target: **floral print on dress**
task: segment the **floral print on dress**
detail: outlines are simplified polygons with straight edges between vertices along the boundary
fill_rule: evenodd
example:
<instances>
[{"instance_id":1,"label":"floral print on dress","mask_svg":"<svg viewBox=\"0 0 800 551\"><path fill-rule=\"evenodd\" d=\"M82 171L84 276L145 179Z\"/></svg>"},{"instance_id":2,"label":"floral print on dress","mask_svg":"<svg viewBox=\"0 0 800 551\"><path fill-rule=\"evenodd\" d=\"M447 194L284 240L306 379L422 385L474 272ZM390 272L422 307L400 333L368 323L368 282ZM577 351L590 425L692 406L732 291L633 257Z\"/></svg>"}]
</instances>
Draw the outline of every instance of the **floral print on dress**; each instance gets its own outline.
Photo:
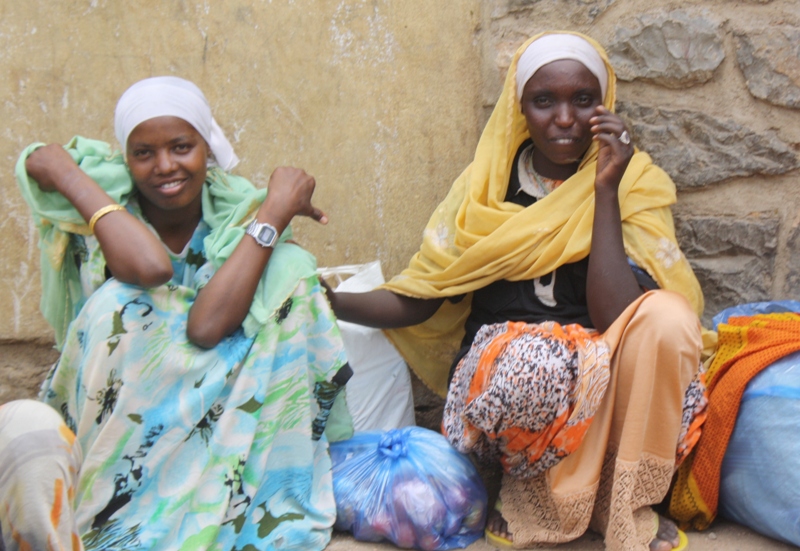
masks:
<instances>
[{"instance_id":1,"label":"floral print on dress","mask_svg":"<svg viewBox=\"0 0 800 551\"><path fill-rule=\"evenodd\" d=\"M76 435L85 456L73 497L76 521L85 549L262 549L283 548L321 550L327 545L335 515L327 441L323 433L330 405L341 391L349 369L333 314L316 277L302 278L267 323L251 338L241 328L211 349L198 348L185 337L188 314L198 292L215 272L203 253L203 241L210 229L202 221L185 250L178 254L169 252L175 274L169 283L149 290L106 278L104 261L96 255L99 246L93 235L83 238L81 282L91 294L68 330L60 360L46 380L39 398L61 413ZM134 215L142 216L135 204L128 207Z\"/></svg>"}]
</instances>

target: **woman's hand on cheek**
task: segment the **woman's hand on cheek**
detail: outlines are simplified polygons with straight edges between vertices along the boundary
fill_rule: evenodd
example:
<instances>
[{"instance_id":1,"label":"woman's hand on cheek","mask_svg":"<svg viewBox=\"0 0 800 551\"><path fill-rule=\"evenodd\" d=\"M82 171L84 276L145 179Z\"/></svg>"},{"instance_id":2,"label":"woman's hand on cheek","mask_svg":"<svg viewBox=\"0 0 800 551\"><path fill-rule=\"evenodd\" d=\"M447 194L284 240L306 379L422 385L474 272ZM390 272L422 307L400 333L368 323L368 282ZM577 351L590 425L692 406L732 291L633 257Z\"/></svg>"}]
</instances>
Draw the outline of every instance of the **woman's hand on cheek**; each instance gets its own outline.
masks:
<instances>
[{"instance_id":1,"label":"woman's hand on cheek","mask_svg":"<svg viewBox=\"0 0 800 551\"><path fill-rule=\"evenodd\" d=\"M632 143L624 143L619 139L627 130L624 123L620 117L609 111L603 106L597 106L596 114L590 121L594 140L598 142L600 147L598 155L595 184L596 188L608 188L616 191L629 162L633 155L634 148Z\"/></svg>"},{"instance_id":2,"label":"woman's hand on cheek","mask_svg":"<svg viewBox=\"0 0 800 551\"><path fill-rule=\"evenodd\" d=\"M27 157L25 165L28 175L36 181L42 191L48 192L57 191L61 192L59 185L69 180L70 173L81 170L67 151L59 144L50 144L36 150Z\"/></svg>"},{"instance_id":3,"label":"woman's hand on cheek","mask_svg":"<svg viewBox=\"0 0 800 551\"><path fill-rule=\"evenodd\" d=\"M328 220L326 215L319 209L313 206L311 201L315 186L315 179L302 169L290 167L277 167L269 179L267 198L260 208L259 215L263 214L268 222L272 223L282 231L290 222L293 217L297 215L307 216L323 224L327 224Z\"/></svg>"}]
</instances>

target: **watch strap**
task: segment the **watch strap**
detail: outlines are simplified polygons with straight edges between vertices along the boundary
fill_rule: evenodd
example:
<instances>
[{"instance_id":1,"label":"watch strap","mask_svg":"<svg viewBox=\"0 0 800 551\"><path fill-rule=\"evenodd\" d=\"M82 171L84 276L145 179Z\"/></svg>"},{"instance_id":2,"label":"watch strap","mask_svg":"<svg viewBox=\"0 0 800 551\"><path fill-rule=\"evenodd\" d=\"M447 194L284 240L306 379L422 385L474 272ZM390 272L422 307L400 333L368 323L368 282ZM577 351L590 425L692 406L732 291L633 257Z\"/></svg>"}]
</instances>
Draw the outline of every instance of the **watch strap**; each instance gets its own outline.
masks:
<instances>
[{"instance_id":1,"label":"watch strap","mask_svg":"<svg viewBox=\"0 0 800 551\"><path fill-rule=\"evenodd\" d=\"M275 227L268 223L260 223L254 220L248 225L246 232L247 234L253 237L258 244L263 247L268 248L274 247L278 240L279 234ZM266 239L263 238L264 230L268 230L269 237Z\"/></svg>"}]
</instances>

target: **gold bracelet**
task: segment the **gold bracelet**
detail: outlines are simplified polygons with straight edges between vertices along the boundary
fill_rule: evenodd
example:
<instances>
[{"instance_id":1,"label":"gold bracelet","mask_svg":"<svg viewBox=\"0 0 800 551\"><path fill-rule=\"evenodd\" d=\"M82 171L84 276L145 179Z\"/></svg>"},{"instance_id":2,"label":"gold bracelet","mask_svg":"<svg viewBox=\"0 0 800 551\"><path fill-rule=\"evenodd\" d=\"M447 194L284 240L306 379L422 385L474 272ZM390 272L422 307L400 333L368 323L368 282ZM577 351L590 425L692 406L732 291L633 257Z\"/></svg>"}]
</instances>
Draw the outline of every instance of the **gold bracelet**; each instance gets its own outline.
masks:
<instances>
[{"instance_id":1,"label":"gold bracelet","mask_svg":"<svg viewBox=\"0 0 800 551\"><path fill-rule=\"evenodd\" d=\"M118 211L126 210L125 207L119 204L109 204L97 210L92 216L89 221L89 227L92 234L94 234L94 230L95 226L100 219L107 214L111 212Z\"/></svg>"}]
</instances>

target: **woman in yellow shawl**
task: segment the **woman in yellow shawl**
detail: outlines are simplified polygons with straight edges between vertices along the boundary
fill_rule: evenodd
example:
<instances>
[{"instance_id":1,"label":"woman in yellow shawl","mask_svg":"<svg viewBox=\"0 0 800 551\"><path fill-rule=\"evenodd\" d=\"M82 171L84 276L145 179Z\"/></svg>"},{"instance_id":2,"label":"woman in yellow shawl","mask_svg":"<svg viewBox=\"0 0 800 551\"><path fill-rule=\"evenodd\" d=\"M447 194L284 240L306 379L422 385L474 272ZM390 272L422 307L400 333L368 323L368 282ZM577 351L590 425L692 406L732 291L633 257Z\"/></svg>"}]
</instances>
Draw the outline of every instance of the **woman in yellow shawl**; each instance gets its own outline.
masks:
<instances>
[{"instance_id":1,"label":"woman in yellow shawl","mask_svg":"<svg viewBox=\"0 0 800 551\"><path fill-rule=\"evenodd\" d=\"M622 120L614 114L615 75L602 48L592 40L572 32L537 35L520 47L512 61L502 94L478 144L475 157L429 220L420 249L406 269L383 288L361 295L328 292L338 318L386 329L413 369L434 390L447 397L442 430L459 450L501 460L505 472L496 513L488 520L487 537L495 544L519 547L573 540L591 528L605 535L606 548L667 550L686 546L685 534L649 509L665 497L676 465L698 438L695 418L704 405L700 367L702 295L694 275L676 243L670 207L675 201L675 185L647 154L636 150Z\"/></svg>"}]
</instances>

